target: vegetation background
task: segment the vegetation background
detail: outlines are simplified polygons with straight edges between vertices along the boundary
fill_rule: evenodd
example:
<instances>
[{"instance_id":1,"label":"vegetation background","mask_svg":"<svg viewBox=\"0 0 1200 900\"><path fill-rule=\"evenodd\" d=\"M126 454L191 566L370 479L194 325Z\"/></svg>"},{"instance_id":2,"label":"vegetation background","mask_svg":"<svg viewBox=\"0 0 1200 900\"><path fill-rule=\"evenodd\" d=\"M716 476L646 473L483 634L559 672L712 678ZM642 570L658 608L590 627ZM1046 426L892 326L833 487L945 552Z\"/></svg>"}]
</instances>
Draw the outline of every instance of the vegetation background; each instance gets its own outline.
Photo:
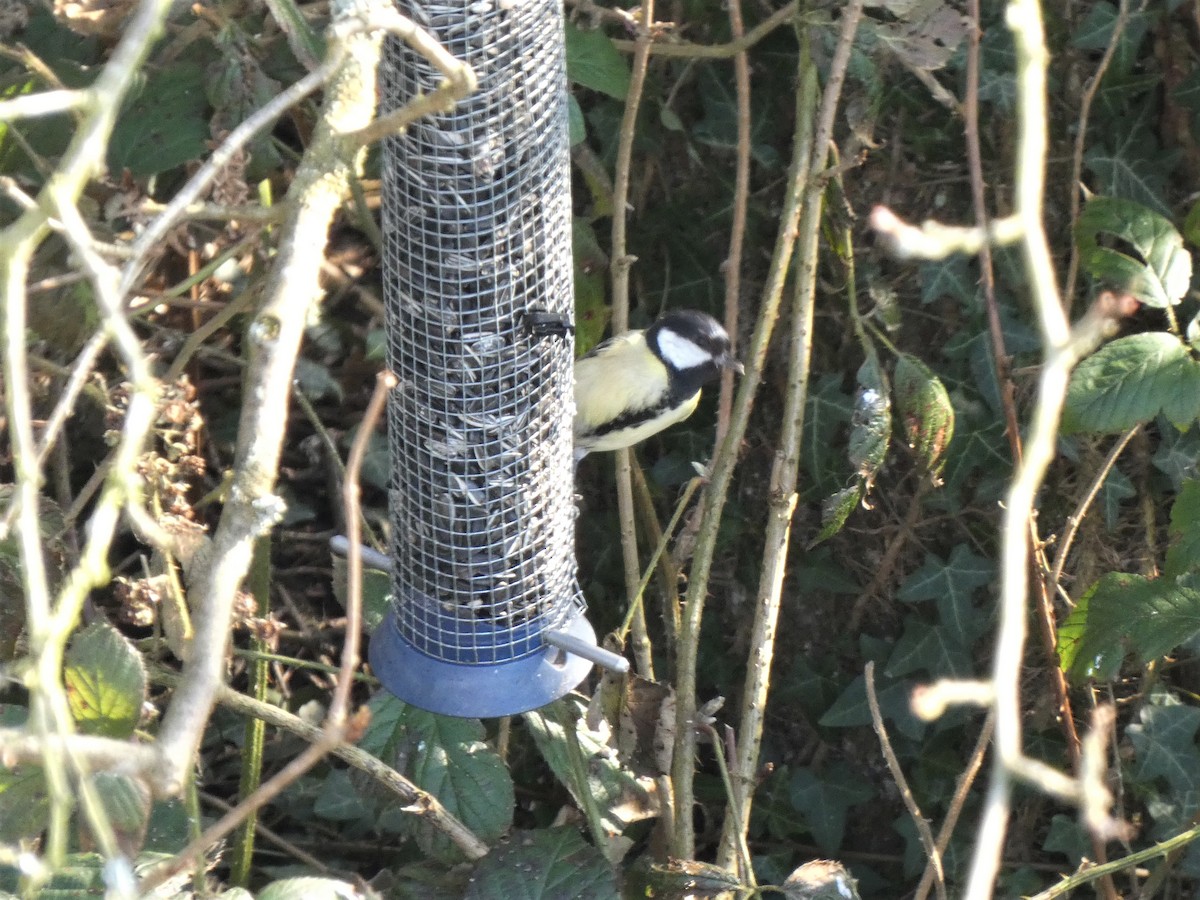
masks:
<instances>
[{"instance_id":1,"label":"vegetation background","mask_svg":"<svg viewBox=\"0 0 1200 900\"><path fill-rule=\"evenodd\" d=\"M617 459L589 458L580 470L579 572L597 631L628 651L640 678L622 686L594 679L544 711L486 723L442 718L400 704L355 666L358 644L385 608L386 578L330 556L330 535L386 532L387 448L371 402L383 360L377 137L470 91L471 76L421 31L380 4L237 0L200 4L7 1L0 5L0 266L5 403L0 478L0 890L26 896L505 897L848 896L875 897L1193 897L1200 882L1200 710L1194 650L1200 631L1200 360L1189 247L1200 242L1200 4L1176 0L1074 2L893 0L785 4L691 0L626 9L577 0L567 6L578 350L674 307L704 308L730 324L748 375L711 393L693 419ZM383 29L407 40L446 74L445 88L374 127L374 63Z\"/></svg>"}]
</instances>

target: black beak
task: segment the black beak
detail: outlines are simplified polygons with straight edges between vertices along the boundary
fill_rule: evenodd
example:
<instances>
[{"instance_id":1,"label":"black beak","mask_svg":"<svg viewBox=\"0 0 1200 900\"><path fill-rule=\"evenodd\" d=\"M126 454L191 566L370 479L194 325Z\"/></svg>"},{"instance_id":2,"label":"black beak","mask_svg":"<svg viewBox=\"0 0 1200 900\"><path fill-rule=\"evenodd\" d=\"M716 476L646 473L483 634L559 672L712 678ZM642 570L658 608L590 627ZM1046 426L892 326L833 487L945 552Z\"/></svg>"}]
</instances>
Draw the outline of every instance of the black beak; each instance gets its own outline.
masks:
<instances>
[{"instance_id":1,"label":"black beak","mask_svg":"<svg viewBox=\"0 0 1200 900\"><path fill-rule=\"evenodd\" d=\"M722 368L730 370L740 375L744 374L744 367L741 362L728 353L717 359L718 365Z\"/></svg>"}]
</instances>

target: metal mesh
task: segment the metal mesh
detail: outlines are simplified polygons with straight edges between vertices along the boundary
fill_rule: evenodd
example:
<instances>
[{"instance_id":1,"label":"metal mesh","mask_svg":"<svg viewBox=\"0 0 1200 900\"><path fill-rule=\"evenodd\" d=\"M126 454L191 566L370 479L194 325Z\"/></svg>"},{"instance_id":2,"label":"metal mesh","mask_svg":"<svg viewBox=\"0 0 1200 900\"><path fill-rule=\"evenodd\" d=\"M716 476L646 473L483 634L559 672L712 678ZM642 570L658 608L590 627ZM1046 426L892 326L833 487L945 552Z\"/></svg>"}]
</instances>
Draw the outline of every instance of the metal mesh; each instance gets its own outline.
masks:
<instances>
[{"instance_id":1,"label":"metal mesh","mask_svg":"<svg viewBox=\"0 0 1200 900\"><path fill-rule=\"evenodd\" d=\"M565 332L538 335L533 323L538 311L572 321L573 303L565 61L560 0L477 0L436 4L400 2L400 10L435 33L449 51L475 68L480 88L450 113L422 119L385 145L384 161L384 260L389 364L401 382L388 409L394 483L390 494L397 628L414 647L437 659L470 664L500 663L542 650L541 631L558 627L582 606L575 578L572 455L572 342ZM383 107L390 110L436 87L442 77L401 42L389 42L383 69Z\"/></svg>"}]
</instances>

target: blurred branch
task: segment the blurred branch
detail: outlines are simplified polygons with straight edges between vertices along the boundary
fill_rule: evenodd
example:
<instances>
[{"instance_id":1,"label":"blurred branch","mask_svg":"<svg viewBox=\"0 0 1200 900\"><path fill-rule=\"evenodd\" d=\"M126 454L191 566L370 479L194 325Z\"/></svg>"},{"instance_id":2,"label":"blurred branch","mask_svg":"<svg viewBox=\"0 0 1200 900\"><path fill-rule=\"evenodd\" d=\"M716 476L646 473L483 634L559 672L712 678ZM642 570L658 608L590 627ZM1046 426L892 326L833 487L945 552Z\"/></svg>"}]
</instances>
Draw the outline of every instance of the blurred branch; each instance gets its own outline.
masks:
<instances>
[{"instance_id":1,"label":"blurred branch","mask_svg":"<svg viewBox=\"0 0 1200 900\"><path fill-rule=\"evenodd\" d=\"M41 476L38 447L34 439L26 346L26 287L33 255L52 229L62 225L51 218L52 212L74 207L90 179L103 168L108 141L126 94L162 28L170 0L145 0L132 15L121 39L92 85L73 93L69 106L80 113L77 128L53 176L48 179L34 206L25 206L16 221L0 232L0 307L3 313L3 373L5 408L11 432L15 485L10 513L15 528L24 584L31 665L24 670L24 681L30 692L29 728L44 744L43 762L50 804L50 820L44 849L52 867L61 863L66 851L68 818L73 804L68 780L64 741L73 726L61 680L62 654L75 621L67 615L92 582L106 574L107 543L100 547L108 526L115 524L129 471L116 473L97 511L97 534L92 535L82 561L72 572L59 605L52 609L42 547L38 505ZM121 437L123 458L139 449L153 403L139 391L147 386L141 383ZM89 236L72 229L76 251L86 254L80 261L91 270L95 283L108 287L103 267L98 268ZM106 330L119 332L124 320L114 319L107 305L114 298L111 293L103 298ZM51 91L48 106L61 107L66 99L59 91ZM32 95L14 110L20 114L41 95Z\"/></svg>"}]
</instances>

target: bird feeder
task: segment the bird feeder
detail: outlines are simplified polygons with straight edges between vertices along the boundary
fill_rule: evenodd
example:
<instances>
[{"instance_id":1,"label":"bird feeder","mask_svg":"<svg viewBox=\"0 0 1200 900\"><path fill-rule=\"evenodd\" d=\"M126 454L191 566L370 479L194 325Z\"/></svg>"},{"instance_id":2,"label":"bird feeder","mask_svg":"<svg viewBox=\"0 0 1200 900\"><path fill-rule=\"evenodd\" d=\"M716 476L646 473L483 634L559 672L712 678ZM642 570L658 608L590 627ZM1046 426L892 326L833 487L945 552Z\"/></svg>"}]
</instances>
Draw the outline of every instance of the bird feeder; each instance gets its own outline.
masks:
<instances>
[{"instance_id":1,"label":"bird feeder","mask_svg":"<svg viewBox=\"0 0 1200 900\"><path fill-rule=\"evenodd\" d=\"M386 688L412 705L443 714L478 717L507 715L539 707L575 688L596 660L623 670L626 660L597 647L576 580L572 443L573 393L573 277L564 36L560 0L455 0L417 5L409 0L400 10L433 33L453 55L473 66L480 87L452 110L421 119L385 143L383 159L383 258L388 364L400 382L388 402L393 605L371 640L370 662ZM402 42L390 40L381 73L383 111L388 111L436 88L442 75Z\"/></svg>"}]
</instances>

